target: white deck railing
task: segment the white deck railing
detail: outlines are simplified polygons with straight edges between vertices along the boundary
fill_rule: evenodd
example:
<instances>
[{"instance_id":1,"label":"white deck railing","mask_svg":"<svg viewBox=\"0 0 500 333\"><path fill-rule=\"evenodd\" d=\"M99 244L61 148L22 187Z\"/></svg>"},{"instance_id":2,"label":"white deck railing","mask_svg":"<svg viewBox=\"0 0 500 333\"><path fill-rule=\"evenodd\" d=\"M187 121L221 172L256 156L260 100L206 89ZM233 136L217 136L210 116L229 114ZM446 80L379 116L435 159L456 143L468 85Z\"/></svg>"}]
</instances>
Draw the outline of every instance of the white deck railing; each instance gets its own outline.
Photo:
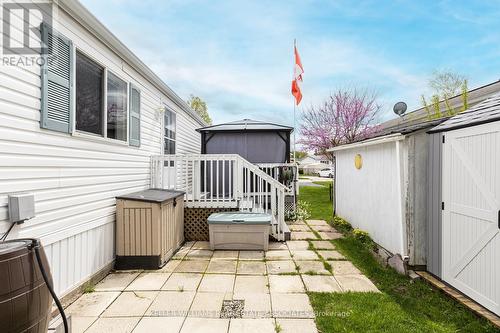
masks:
<instances>
[{"instance_id":1,"label":"white deck railing","mask_svg":"<svg viewBox=\"0 0 500 333\"><path fill-rule=\"evenodd\" d=\"M197 155L165 155L152 157L151 176L151 187L156 188L180 190L185 192L185 206L193 208L237 208L244 211L269 213L273 218L271 233L279 240L284 240L284 233L286 229L285 218L285 194L289 189L255 165L235 154L212 154Z\"/></svg>"},{"instance_id":2,"label":"white deck railing","mask_svg":"<svg viewBox=\"0 0 500 333\"><path fill-rule=\"evenodd\" d=\"M262 170L273 178L281 183L287 187L287 195L298 196L299 192L298 181L298 165L295 163L258 163L257 166Z\"/></svg>"}]
</instances>

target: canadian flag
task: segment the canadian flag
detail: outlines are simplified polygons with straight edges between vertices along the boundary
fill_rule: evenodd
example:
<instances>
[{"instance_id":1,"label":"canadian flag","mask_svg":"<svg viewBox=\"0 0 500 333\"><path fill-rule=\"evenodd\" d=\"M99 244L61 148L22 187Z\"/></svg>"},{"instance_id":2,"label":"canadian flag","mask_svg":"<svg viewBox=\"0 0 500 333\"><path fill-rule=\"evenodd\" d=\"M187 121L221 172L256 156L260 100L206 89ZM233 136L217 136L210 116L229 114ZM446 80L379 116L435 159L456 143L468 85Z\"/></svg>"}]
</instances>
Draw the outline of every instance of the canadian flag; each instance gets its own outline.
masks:
<instances>
[{"instance_id":1,"label":"canadian flag","mask_svg":"<svg viewBox=\"0 0 500 333\"><path fill-rule=\"evenodd\" d=\"M295 61L294 74L294 78L292 82L292 86L291 91L293 96L295 97L296 105L299 105L302 99L302 95L300 87L300 83L302 83L302 75L304 72L299 54L297 49L295 45L294 47Z\"/></svg>"}]
</instances>

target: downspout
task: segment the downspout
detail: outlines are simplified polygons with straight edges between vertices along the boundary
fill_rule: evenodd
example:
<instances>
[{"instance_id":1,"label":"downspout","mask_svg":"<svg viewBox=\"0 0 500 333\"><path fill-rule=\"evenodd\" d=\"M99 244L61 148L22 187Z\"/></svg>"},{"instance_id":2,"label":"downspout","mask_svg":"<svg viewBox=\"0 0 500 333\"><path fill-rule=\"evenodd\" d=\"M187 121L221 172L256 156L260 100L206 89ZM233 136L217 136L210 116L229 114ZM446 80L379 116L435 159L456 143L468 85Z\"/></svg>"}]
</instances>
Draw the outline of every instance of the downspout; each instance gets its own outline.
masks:
<instances>
[{"instance_id":1,"label":"downspout","mask_svg":"<svg viewBox=\"0 0 500 333\"><path fill-rule=\"evenodd\" d=\"M407 262L409 258L408 256L406 242L407 238L406 221L404 208L403 208L405 204L403 196L404 171L402 167L402 152L401 141L399 140L395 142L396 146L396 157L397 179L397 192L399 200L398 210L402 229L402 242L401 255L404 262Z\"/></svg>"}]
</instances>

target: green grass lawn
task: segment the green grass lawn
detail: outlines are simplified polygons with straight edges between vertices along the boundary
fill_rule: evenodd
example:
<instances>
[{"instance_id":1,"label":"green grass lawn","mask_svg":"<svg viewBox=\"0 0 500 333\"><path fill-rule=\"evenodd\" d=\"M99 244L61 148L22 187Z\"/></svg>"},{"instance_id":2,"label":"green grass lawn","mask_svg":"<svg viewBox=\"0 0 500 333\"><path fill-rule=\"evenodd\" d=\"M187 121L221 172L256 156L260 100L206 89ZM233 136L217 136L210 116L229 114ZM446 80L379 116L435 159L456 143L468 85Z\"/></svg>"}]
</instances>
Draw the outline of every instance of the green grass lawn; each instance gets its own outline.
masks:
<instances>
[{"instance_id":1,"label":"green grass lawn","mask_svg":"<svg viewBox=\"0 0 500 333\"><path fill-rule=\"evenodd\" d=\"M376 284L381 293L345 293L341 294L317 293L309 293L313 307L317 314L317 325L319 330L324 333L331 332L469 332L500 332L500 331L487 321L478 317L458 303L422 281L413 281L389 268L382 267L372 256L367 248L357 240L351 237L331 241L336 245L337 250L343 254L367 276ZM300 187L300 199L310 203L312 219L324 219L330 222L332 211L327 187Z\"/></svg>"},{"instance_id":2,"label":"green grass lawn","mask_svg":"<svg viewBox=\"0 0 500 333\"><path fill-rule=\"evenodd\" d=\"M333 208L332 203L329 198L329 189L328 184L331 182L314 182L319 185L323 185L323 187L314 187L310 186L300 187L300 192L299 200L305 201L310 203L311 219L321 219L329 221L332 217L333 212Z\"/></svg>"}]
</instances>

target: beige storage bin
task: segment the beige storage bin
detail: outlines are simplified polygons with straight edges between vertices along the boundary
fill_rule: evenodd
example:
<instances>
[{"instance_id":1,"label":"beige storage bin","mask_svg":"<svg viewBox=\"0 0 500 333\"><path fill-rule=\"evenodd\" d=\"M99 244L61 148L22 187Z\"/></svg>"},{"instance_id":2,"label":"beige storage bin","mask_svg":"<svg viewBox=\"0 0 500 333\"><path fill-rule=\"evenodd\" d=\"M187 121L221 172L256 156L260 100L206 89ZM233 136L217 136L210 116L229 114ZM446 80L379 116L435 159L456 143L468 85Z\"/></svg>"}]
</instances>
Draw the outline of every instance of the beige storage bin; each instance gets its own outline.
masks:
<instances>
[{"instance_id":1,"label":"beige storage bin","mask_svg":"<svg viewBox=\"0 0 500 333\"><path fill-rule=\"evenodd\" d=\"M208 219L209 229L209 237L211 249L238 250L268 250L269 235L269 231L271 223L271 217L269 214L257 213L235 212L224 212L211 214Z\"/></svg>"},{"instance_id":2,"label":"beige storage bin","mask_svg":"<svg viewBox=\"0 0 500 333\"><path fill-rule=\"evenodd\" d=\"M155 189L151 189L117 197L116 207L117 211L116 226L116 260L115 265L116 269L134 269L138 268L153 269L162 267L184 242L184 192Z\"/></svg>"}]
</instances>

